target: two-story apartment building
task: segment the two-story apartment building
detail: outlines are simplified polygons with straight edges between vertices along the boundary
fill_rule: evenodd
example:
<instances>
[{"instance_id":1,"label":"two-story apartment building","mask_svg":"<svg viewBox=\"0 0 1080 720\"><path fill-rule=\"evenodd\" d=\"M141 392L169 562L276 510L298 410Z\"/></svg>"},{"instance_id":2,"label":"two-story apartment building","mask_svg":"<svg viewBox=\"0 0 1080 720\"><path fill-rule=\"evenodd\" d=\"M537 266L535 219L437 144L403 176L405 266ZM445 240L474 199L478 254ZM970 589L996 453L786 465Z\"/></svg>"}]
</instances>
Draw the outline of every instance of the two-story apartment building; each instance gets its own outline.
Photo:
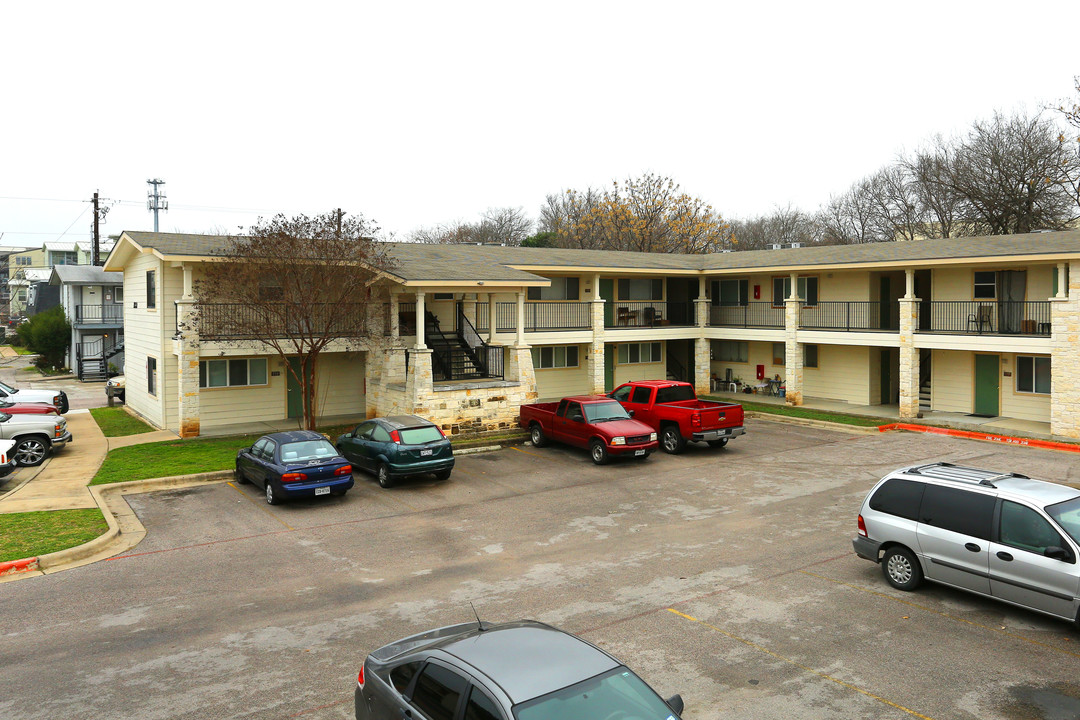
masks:
<instances>
[{"instance_id":1,"label":"two-story apartment building","mask_svg":"<svg viewBox=\"0 0 1080 720\"><path fill-rule=\"evenodd\" d=\"M863 405L896 405L901 417L915 417L923 408L1048 422L1053 435L1080 438L1080 231L1024 235L691 255L456 245L391 244L395 267L379 284L386 297L381 334L362 347L339 347L325 354L316 379L324 417L340 418L415 412L457 428L493 428L512 424L522 401L607 390L629 379L676 377L693 381L701 394L710 390L712 376L760 386L777 377L791 405L813 396ZM199 323L183 321L200 306L193 290L201 267L228 239L216 236L129 232L122 235L104 269L123 272L128 406L155 424L187 435L241 428L244 423L299 417L297 390L278 359L256 345L221 336L213 325L214 308L202 306Z\"/></svg>"}]
</instances>

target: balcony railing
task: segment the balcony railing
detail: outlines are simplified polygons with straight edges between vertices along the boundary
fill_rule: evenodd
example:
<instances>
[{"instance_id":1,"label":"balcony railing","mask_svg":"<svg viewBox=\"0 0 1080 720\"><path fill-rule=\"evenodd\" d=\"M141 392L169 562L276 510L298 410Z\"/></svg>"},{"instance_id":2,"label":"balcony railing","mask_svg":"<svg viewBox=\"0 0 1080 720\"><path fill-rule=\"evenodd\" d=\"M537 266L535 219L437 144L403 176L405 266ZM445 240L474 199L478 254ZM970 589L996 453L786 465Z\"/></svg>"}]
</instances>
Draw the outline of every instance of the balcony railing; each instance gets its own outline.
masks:
<instances>
[{"instance_id":1,"label":"balcony railing","mask_svg":"<svg viewBox=\"0 0 1080 720\"><path fill-rule=\"evenodd\" d=\"M1049 336L1052 332L1050 301L925 301L920 304L920 313L929 313L929 317L922 317L918 325L920 332L990 335L1010 335Z\"/></svg>"},{"instance_id":2,"label":"balcony railing","mask_svg":"<svg viewBox=\"0 0 1080 720\"><path fill-rule=\"evenodd\" d=\"M99 324L122 325L123 321L123 304L97 305L79 304L75 306L75 323L80 324Z\"/></svg>"},{"instance_id":3,"label":"balcony railing","mask_svg":"<svg viewBox=\"0 0 1080 720\"><path fill-rule=\"evenodd\" d=\"M326 334L336 337L360 337L366 334L362 320L364 314L373 308L366 304L332 304L308 307L308 316L286 315L285 307L259 306L237 303L201 303L196 306L198 333L201 340L231 340L254 339L276 335L280 337L301 334L320 336ZM177 314L178 331L180 318Z\"/></svg>"},{"instance_id":4,"label":"balcony railing","mask_svg":"<svg viewBox=\"0 0 1080 720\"><path fill-rule=\"evenodd\" d=\"M591 303L567 301L534 301L524 303L524 328L526 332L544 332L588 329L592 328L591 315ZM512 332L516 330L517 303L513 302L496 302L496 332ZM490 324L490 307L488 303L475 303L475 326L478 331L487 332Z\"/></svg>"},{"instance_id":5,"label":"balcony railing","mask_svg":"<svg viewBox=\"0 0 1080 720\"><path fill-rule=\"evenodd\" d=\"M752 301L745 304L732 304L710 305L709 325L716 327L766 328L785 328L785 308L781 306L775 306L770 302Z\"/></svg>"},{"instance_id":6,"label":"balcony railing","mask_svg":"<svg viewBox=\"0 0 1080 720\"><path fill-rule=\"evenodd\" d=\"M619 301L608 301L605 310L605 327L610 329L679 326L695 326L696 322L693 301Z\"/></svg>"},{"instance_id":7,"label":"balcony railing","mask_svg":"<svg viewBox=\"0 0 1080 720\"><path fill-rule=\"evenodd\" d=\"M800 328L812 329L851 331L899 331L899 306L898 302L864 301L819 301L815 306L802 306L800 313Z\"/></svg>"}]
</instances>

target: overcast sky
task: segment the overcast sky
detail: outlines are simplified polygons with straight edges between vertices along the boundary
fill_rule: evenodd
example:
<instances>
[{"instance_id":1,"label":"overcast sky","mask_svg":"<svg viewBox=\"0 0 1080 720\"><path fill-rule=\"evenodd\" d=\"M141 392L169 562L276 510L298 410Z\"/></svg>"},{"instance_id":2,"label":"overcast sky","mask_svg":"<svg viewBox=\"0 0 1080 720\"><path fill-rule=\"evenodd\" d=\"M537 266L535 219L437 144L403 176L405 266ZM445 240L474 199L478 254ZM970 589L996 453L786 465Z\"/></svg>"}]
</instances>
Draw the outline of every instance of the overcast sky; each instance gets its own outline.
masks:
<instances>
[{"instance_id":1,"label":"overcast sky","mask_svg":"<svg viewBox=\"0 0 1080 720\"><path fill-rule=\"evenodd\" d=\"M750 217L790 203L809 211L932 135L957 133L995 111L1034 110L1074 95L1073 76L1080 73L1075 35L1077 2L739 2L318 2L145 2L4 2L0 8L0 233L0 245L38 245L52 239L90 239L89 199L96 189L111 202L103 233L154 229L146 204L147 178L162 177L171 209L160 217L162 231L231 231L275 212L315 214L337 207L366 216L399 237L420 226L478 217L487 207L520 207L535 218L547 194L653 173L670 177L730 217Z\"/></svg>"}]
</instances>

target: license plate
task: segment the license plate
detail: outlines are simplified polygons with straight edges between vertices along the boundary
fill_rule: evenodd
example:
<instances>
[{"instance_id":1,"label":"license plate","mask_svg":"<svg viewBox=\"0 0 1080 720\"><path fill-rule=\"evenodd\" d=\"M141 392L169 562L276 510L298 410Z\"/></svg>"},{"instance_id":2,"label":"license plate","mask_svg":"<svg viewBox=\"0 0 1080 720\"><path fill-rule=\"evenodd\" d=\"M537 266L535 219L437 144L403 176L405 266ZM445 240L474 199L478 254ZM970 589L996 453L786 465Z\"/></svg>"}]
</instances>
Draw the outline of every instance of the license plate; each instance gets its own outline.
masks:
<instances>
[{"instance_id":1,"label":"license plate","mask_svg":"<svg viewBox=\"0 0 1080 720\"><path fill-rule=\"evenodd\" d=\"M636 456L643 456L646 454L646 450L643 449L639 449L634 452L635 457Z\"/></svg>"},{"instance_id":2,"label":"license plate","mask_svg":"<svg viewBox=\"0 0 1080 720\"><path fill-rule=\"evenodd\" d=\"M422 449L420 452L420 456L430 456L434 453L432 449Z\"/></svg>"},{"instance_id":3,"label":"license plate","mask_svg":"<svg viewBox=\"0 0 1080 720\"><path fill-rule=\"evenodd\" d=\"M318 496L321 495L329 494L331 490L329 487L320 487L314 489L314 495Z\"/></svg>"}]
</instances>

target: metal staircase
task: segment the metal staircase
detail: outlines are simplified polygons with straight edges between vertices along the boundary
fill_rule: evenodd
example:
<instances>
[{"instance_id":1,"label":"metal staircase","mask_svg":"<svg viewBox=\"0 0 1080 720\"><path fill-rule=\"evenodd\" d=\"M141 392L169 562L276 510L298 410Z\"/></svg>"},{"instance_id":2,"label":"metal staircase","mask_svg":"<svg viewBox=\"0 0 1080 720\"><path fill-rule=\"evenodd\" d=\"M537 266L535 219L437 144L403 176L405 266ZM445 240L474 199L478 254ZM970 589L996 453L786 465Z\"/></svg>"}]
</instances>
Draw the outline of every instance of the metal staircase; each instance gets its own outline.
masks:
<instances>
[{"instance_id":1,"label":"metal staircase","mask_svg":"<svg viewBox=\"0 0 1080 720\"><path fill-rule=\"evenodd\" d=\"M433 379L437 381L462 380L474 380L503 377L502 348L490 346L483 342L473 326L464 315L462 305L458 304L456 328L452 333L443 332L437 317L429 311L425 312L425 344L432 352L432 363Z\"/></svg>"},{"instance_id":2,"label":"metal staircase","mask_svg":"<svg viewBox=\"0 0 1080 720\"><path fill-rule=\"evenodd\" d=\"M76 346L76 371L78 379L82 381L105 381L108 377L108 360L124 351L123 338L118 342L113 338L103 338L97 340L80 343Z\"/></svg>"}]
</instances>

